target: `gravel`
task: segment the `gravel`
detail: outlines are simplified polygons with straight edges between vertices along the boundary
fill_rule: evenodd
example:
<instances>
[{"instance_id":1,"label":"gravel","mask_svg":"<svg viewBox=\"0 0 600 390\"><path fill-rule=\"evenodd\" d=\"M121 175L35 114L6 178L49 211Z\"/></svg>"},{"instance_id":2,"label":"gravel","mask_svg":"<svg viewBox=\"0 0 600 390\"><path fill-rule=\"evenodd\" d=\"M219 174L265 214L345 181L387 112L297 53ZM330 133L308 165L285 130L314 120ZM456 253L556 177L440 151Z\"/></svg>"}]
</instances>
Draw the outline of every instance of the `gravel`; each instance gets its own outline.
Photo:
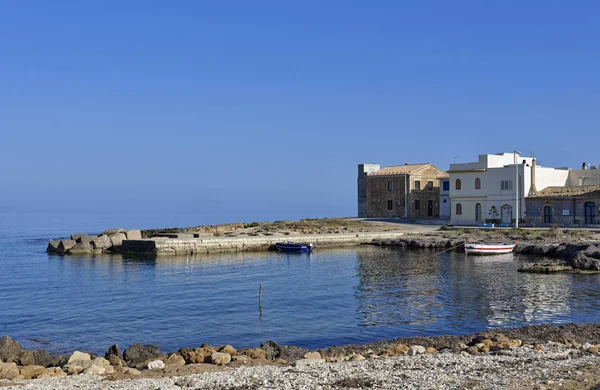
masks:
<instances>
[{"instance_id":1,"label":"gravel","mask_svg":"<svg viewBox=\"0 0 600 390\"><path fill-rule=\"evenodd\" d=\"M335 389L350 388L407 389L435 388L440 389L468 388L481 389L505 388L512 389L533 388L540 389L556 387L565 388L590 388L600 382L600 357L562 344L550 342L544 345L544 350L536 350L530 346L486 354L470 355L465 352L447 352L409 356L383 358L337 363L320 363L298 366L271 366L243 367L217 372L210 372L181 377L163 378L144 378L129 380L109 381L100 376L84 375L59 378L48 378L20 382L15 386L5 387L1 389L159 389L224 389L231 390L254 389Z\"/></svg>"}]
</instances>

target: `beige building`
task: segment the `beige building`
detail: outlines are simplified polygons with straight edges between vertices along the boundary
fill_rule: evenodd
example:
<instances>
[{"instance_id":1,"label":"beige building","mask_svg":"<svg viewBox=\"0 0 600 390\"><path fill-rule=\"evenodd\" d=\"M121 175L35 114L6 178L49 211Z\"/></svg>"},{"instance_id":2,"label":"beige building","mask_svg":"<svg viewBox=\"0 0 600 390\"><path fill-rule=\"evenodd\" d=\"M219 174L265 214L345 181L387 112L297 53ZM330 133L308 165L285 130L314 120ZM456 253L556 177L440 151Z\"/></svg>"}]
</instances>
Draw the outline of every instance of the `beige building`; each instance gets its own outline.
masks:
<instances>
[{"instance_id":1,"label":"beige building","mask_svg":"<svg viewBox=\"0 0 600 390\"><path fill-rule=\"evenodd\" d=\"M446 172L429 163L423 164L408 164L396 166L390 166L383 168L376 164L359 164L358 169L358 217L399 217L413 219L439 218L440 206L440 179L449 177Z\"/></svg>"}]
</instances>

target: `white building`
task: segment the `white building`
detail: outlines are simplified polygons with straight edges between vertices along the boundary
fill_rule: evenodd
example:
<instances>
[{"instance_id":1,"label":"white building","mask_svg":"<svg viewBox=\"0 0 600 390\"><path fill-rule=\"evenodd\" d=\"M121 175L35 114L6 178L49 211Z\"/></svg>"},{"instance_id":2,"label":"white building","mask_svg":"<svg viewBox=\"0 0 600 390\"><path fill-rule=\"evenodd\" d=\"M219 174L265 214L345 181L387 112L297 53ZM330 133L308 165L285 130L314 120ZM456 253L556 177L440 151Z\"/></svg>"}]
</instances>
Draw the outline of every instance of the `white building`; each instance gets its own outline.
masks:
<instances>
[{"instance_id":1,"label":"white building","mask_svg":"<svg viewBox=\"0 0 600 390\"><path fill-rule=\"evenodd\" d=\"M565 186L569 176L569 170L543 167L537 165L534 158L522 157L517 153L505 153L480 155L477 162L450 164L450 187L451 221L456 224L475 224L492 221L508 225L515 222L515 209L518 195L519 205L518 209L520 222L526 215L525 197L533 194L549 186Z\"/></svg>"}]
</instances>

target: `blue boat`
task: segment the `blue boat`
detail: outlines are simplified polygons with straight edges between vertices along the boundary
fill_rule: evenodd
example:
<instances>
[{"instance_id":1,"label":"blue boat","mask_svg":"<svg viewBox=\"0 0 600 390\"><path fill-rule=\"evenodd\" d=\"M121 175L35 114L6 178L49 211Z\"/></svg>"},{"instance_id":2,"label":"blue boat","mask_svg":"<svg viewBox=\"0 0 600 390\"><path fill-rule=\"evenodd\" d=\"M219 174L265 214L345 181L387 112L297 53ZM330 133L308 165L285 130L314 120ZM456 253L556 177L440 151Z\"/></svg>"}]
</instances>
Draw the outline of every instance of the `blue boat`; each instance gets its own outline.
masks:
<instances>
[{"instance_id":1,"label":"blue boat","mask_svg":"<svg viewBox=\"0 0 600 390\"><path fill-rule=\"evenodd\" d=\"M309 245L303 244L293 243L289 241L285 243L283 242L277 242L275 245L280 252L293 253L311 253L313 249L312 243L308 244Z\"/></svg>"}]
</instances>

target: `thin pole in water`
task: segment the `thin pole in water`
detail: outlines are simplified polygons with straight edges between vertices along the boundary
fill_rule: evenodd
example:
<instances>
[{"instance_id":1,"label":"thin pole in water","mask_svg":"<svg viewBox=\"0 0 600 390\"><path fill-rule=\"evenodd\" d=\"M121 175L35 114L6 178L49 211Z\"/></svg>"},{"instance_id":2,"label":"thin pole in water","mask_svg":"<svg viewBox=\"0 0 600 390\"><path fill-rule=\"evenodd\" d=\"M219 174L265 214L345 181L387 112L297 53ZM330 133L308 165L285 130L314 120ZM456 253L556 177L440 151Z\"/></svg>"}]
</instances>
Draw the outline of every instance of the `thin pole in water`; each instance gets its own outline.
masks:
<instances>
[{"instance_id":1,"label":"thin pole in water","mask_svg":"<svg viewBox=\"0 0 600 390\"><path fill-rule=\"evenodd\" d=\"M262 282L259 287L259 319L262 320Z\"/></svg>"}]
</instances>

